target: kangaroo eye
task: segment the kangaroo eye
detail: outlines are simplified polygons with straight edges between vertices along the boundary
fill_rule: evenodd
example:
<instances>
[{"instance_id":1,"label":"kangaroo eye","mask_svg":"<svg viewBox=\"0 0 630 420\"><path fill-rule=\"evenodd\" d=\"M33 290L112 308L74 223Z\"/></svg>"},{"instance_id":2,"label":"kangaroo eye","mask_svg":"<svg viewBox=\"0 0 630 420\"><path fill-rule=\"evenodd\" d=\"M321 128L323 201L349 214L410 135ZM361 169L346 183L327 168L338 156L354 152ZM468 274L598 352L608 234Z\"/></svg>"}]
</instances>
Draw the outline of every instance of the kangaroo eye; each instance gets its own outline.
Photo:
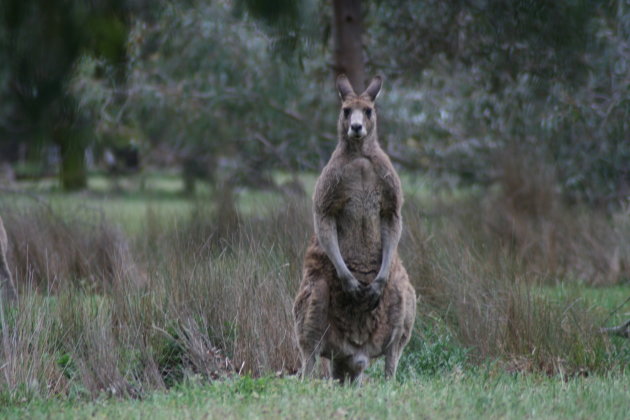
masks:
<instances>
[{"instance_id":1,"label":"kangaroo eye","mask_svg":"<svg viewBox=\"0 0 630 420\"><path fill-rule=\"evenodd\" d=\"M351 110L350 108L343 108L344 117L347 118L349 117Z\"/></svg>"},{"instance_id":2,"label":"kangaroo eye","mask_svg":"<svg viewBox=\"0 0 630 420\"><path fill-rule=\"evenodd\" d=\"M372 113L372 109L370 108L365 108L365 110L364 111L368 119L371 118Z\"/></svg>"}]
</instances>

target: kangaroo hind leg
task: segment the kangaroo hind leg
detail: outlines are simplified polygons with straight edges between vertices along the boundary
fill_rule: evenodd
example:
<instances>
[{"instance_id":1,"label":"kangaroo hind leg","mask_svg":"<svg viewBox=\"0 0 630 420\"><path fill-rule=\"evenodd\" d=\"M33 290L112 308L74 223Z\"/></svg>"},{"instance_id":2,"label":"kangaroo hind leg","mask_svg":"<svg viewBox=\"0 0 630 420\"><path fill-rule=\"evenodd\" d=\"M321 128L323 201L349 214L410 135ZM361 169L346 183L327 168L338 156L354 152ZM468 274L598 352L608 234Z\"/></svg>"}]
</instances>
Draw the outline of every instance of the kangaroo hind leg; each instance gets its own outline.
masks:
<instances>
[{"instance_id":1,"label":"kangaroo hind leg","mask_svg":"<svg viewBox=\"0 0 630 420\"><path fill-rule=\"evenodd\" d=\"M328 330L328 323L327 319L328 311L328 303L329 297L327 285L323 282L319 282L309 285L308 289L299 294L294 307L294 315L296 319L296 333L302 361L302 378L312 377L315 363L324 346Z\"/></svg>"}]
</instances>

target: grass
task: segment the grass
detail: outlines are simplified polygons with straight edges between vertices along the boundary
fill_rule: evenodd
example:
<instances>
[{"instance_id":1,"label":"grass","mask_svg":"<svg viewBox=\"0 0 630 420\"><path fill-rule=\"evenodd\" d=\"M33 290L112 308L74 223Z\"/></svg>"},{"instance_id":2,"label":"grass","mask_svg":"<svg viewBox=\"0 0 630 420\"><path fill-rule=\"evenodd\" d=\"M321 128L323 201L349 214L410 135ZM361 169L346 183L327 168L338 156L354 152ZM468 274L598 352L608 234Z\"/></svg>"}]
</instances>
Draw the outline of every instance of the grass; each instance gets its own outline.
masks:
<instances>
[{"instance_id":1,"label":"grass","mask_svg":"<svg viewBox=\"0 0 630 420\"><path fill-rule=\"evenodd\" d=\"M621 413L611 402L628 400L627 366L630 361L629 341L601 336L597 328L619 322L629 315L627 306L607 316L630 295L630 224L625 210L611 216L539 202L556 198L551 192L529 184L524 197L506 196L500 188L484 194L474 189L449 193L433 191L428 180L402 175L408 190L400 252L420 299L415 333L401 360L398 384L382 382L382 360L370 367L365 388L340 388L325 382L300 383L291 378L274 379L268 375L295 373L299 365L292 329L291 305L300 279L303 252L312 232L309 200L272 191L202 189L196 201L179 194L177 180L171 177L145 180L150 189L113 193L101 177L91 182L91 192L67 195L30 184L27 189L46 198L46 206L21 195L1 195L0 209L11 240L10 259L22 293L19 302L3 310L1 355L0 400L8 417L161 416L183 408L189 417L275 417L279 408L283 417L379 417L383 415L414 417L591 417L602 413L616 419ZM307 196L314 177L305 177ZM522 182L514 175L511 184Z\"/></svg>"},{"instance_id":2,"label":"grass","mask_svg":"<svg viewBox=\"0 0 630 420\"><path fill-rule=\"evenodd\" d=\"M575 282L565 282L554 286L544 286L540 288L540 293L544 294L550 298L559 301L582 301L586 307L598 312L607 319L609 323L614 324L630 318L630 302L620 307L630 296L630 283L626 283L605 287L596 287Z\"/></svg>"},{"instance_id":3,"label":"grass","mask_svg":"<svg viewBox=\"0 0 630 420\"><path fill-rule=\"evenodd\" d=\"M144 175L144 184L142 188L137 176L122 176L119 185L120 189L115 188L111 180L103 174L95 174L88 177L88 191L71 194L60 192L57 178L21 182L18 190L28 192L32 197L20 193L14 194L8 193L0 194L0 206L11 207L26 207L34 205L34 196L44 200L59 213L67 211L73 212L78 209L103 214L113 223L120 225L129 233L137 233L139 227L146 216L147 211L155 211L165 220L190 212L197 202L212 199L215 193L210 185L201 182L195 197L190 197L183 194L183 182L178 174L151 173ZM260 206L268 208L283 202L284 196L279 191L261 191L240 186L236 192L236 200L240 214L250 215ZM426 202L433 202L435 193L428 179L415 175L403 175L406 193L416 199ZM316 174L304 173L299 177L307 196L311 196L316 180ZM283 173L278 173L273 177L279 185L291 181L291 177ZM448 193L443 196L448 200Z\"/></svg>"},{"instance_id":4,"label":"grass","mask_svg":"<svg viewBox=\"0 0 630 420\"><path fill-rule=\"evenodd\" d=\"M130 234L138 234L149 211L165 223L176 217L189 214L201 203L216 199L217 193L209 184L200 181L195 197L188 196L183 193L183 182L180 177L174 174L157 173L144 175L143 187L137 176L120 176L118 189L108 177L97 173L88 178L88 191L67 194L59 190L57 178L21 182L17 193L0 193L0 208L28 208L39 202L44 202L58 214L83 212L92 213L94 217L104 216L109 222L119 226ZM235 190L235 199L239 212L244 215L250 215L259 207L271 208L284 201L282 193L278 191L261 191L245 187L241 187ZM314 187L316 176L312 174L303 174L300 178L309 196ZM286 174L278 173L275 177L280 184L290 180Z\"/></svg>"},{"instance_id":5,"label":"grass","mask_svg":"<svg viewBox=\"0 0 630 420\"><path fill-rule=\"evenodd\" d=\"M401 418L439 419L444 418L476 419L483 418L589 419L593 418L626 419L630 394L630 378L625 374L610 375L577 379L569 381L537 375L512 375L494 372L488 367L469 372L454 372L437 376L426 376L413 381L387 383L380 381L369 382L362 387L342 387L327 381L300 382L293 378L257 378L243 377L206 385L190 383L180 386L167 393L157 392L142 400L122 400L101 398L91 402L35 401L25 405L5 408L0 413L3 418L150 418L154 419L183 418L254 418L262 419L289 418L315 419L358 418L364 419Z\"/></svg>"}]
</instances>

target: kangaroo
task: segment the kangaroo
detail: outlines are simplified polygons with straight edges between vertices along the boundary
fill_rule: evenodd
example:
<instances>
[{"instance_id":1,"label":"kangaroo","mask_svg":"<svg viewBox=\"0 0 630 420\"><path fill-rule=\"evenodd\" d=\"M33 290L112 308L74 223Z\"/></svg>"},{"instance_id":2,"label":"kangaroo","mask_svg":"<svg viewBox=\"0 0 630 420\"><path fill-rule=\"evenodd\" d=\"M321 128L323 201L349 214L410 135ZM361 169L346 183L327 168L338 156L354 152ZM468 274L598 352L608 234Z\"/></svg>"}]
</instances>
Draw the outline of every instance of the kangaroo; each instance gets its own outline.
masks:
<instances>
[{"instance_id":1,"label":"kangaroo","mask_svg":"<svg viewBox=\"0 0 630 420\"><path fill-rule=\"evenodd\" d=\"M6 256L8 245L8 240L1 216L0 218L0 299L13 300L16 298L14 287L12 282L11 273L8 267Z\"/></svg>"},{"instance_id":2,"label":"kangaroo","mask_svg":"<svg viewBox=\"0 0 630 420\"><path fill-rule=\"evenodd\" d=\"M317 355L331 360L332 377L343 383L348 380L360 383L364 370L372 359L385 355L385 376L393 379L403 349L409 341L415 318L416 296L407 274L397 253L397 247L402 231L401 209L403 197L400 180L388 157L379 145L377 135L377 117L374 105L382 84L382 77L376 76L363 93L357 96L345 74L337 78L337 86L342 103L338 121L338 145L317 181L313 199L315 234L305 254L302 281L293 306L295 325L302 362L302 377L311 376Z\"/></svg>"}]
</instances>

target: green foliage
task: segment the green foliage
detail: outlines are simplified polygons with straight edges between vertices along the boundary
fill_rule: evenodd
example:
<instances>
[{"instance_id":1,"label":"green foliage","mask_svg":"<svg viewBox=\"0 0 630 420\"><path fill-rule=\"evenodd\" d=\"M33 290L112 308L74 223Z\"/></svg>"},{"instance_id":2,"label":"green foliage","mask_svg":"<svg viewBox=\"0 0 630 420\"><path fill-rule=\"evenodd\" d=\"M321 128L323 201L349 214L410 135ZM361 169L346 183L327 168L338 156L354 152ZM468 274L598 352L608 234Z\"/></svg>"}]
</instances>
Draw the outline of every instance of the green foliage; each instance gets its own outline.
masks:
<instances>
[{"instance_id":1,"label":"green foliage","mask_svg":"<svg viewBox=\"0 0 630 420\"><path fill-rule=\"evenodd\" d=\"M519 73L526 72L538 76L542 82L562 77L570 79L584 70L584 63L580 60L590 35L586 30L593 13L598 7L584 0L557 2L541 0L486 0L469 2L428 0L417 1L399 0L391 2L377 1L372 3L366 2L370 6L370 49L375 62L383 62L395 65L395 71L412 80L417 78L417 70L429 67L435 57L442 56L451 61L461 63L479 71L478 76L489 79L491 89L497 90L513 81Z\"/></svg>"},{"instance_id":2,"label":"green foliage","mask_svg":"<svg viewBox=\"0 0 630 420\"><path fill-rule=\"evenodd\" d=\"M429 375L444 374L466 368L468 361L468 350L463 347L441 319L421 315L417 321L414 333L400 360L398 377L403 380Z\"/></svg>"},{"instance_id":3,"label":"green foliage","mask_svg":"<svg viewBox=\"0 0 630 420\"><path fill-rule=\"evenodd\" d=\"M229 381L225 384L237 398L258 398L267 393L274 390L276 384L273 385L274 377L269 376L265 376L257 378L254 378L248 375L245 375L231 381ZM213 387L220 392L223 392L224 384L218 384Z\"/></svg>"},{"instance_id":4,"label":"green foliage","mask_svg":"<svg viewBox=\"0 0 630 420\"><path fill-rule=\"evenodd\" d=\"M567 200L614 206L626 195L630 183L628 170L629 106L628 9L622 1L596 3L579 0L568 2L532 1L364 1L367 74L380 72L386 75L385 93L379 101L381 139L396 162L414 169L429 170L448 182L489 185L501 178L500 156L518 146L527 161L542 161L555 166L559 188ZM166 146L171 162L182 163L191 177L219 175L222 180L264 186L270 184L269 169L319 169L335 144L336 100L326 63L334 48L331 37L331 9L311 0L278 3L254 0L240 0L233 4L192 2L170 3L152 20L136 20L129 38L130 75L124 100L93 72L80 72L75 84L86 108L95 110L99 136L106 143L136 139L148 150Z\"/></svg>"},{"instance_id":5,"label":"green foliage","mask_svg":"<svg viewBox=\"0 0 630 420\"><path fill-rule=\"evenodd\" d=\"M74 147L67 148L68 173L80 171L81 149L94 142L91 126L95 126L98 152L102 146L139 145L144 161L166 165L182 164L187 180L218 175L221 182L271 185L270 170L319 169L335 144L336 100L328 63L335 47L331 40L331 5L313 0L288 1L240 0L232 2L190 1L146 4L141 1L91 2L89 7L80 2L32 2L9 1L0 12L0 69L0 90L7 100L0 104L0 126L8 137L18 132L41 144L51 139L50 127L61 120L69 123L78 135L58 134L57 142L69 141ZM363 1L367 74L382 73L386 76L385 93L379 102L381 139L396 162L414 169L429 170L447 182L490 185L503 176L498 157L518 145L528 161L543 161L555 167L560 190L568 201L614 206L627 195L630 179L626 163L630 157L629 55L630 15L626 2L488 0L468 2L425 0L370 1ZM66 184L83 185L68 176ZM45 72L39 71L39 63L46 63Z\"/></svg>"},{"instance_id":6,"label":"green foliage","mask_svg":"<svg viewBox=\"0 0 630 420\"><path fill-rule=\"evenodd\" d=\"M99 111L99 134L101 138L115 138L132 134L145 144L145 149L158 145L166 146L179 162L194 161L211 174L220 168L222 180L262 183L266 180L260 173L272 168L292 169L308 166L325 154L320 145L319 123L323 117L321 88L316 85L320 79L311 76L324 70L322 56L318 54L303 61L301 68L293 58L279 59L275 51L280 34L267 34L247 16L236 18L228 5L195 3L191 6L172 2L152 25L137 20L130 37L129 52L131 68L123 114L119 104L111 100L117 93L89 72L90 62L75 81L78 95L84 98L86 108ZM305 78L304 67L309 74ZM334 98L332 90L329 97Z\"/></svg>"},{"instance_id":7,"label":"green foliage","mask_svg":"<svg viewBox=\"0 0 630 420\"><path fill-rule=\"evenodd\" d=\"M52 143L59 146L61 154L60 178L65 189L80 189L86 187L85 149L90 142L90 122L82 112L68 87L75 65L81 56L88 55L113 63L119 75L124 67L128 27L126 20L134 2L124 0L106 1L6 0L0 9L0 94L4 103L0 110L0 139L18 139L29 143L32 155L39 146Z\"/></svg>"},{"instance_id":8,"label":"green foliage","mask_svg":"<svg viewBox=\"0 0 630 420\"><path fill-rule=\"evenodd\" d=\"M59 355L56 362L59 367L63 372L65 376L69 379L76 374L76 365L73 359L71 354L64 352Z\"/></svg>"},{"instance_id":9,"label":"green foliage","mask_svg":"<svg viewBox=\"0 0 630 420\"><path fill-rule=\"evenodd\" d=\"M153 357L166 386L172 387L182 382L185 377L185 350L180 341L177 332L174 328L170 327L166 334L161 334L153 337Z\"/></svg>"},{"instance_id":10,"label":"green foliage","mask_svg":"<svg viewBox=\"0 0 630 420\"><path fill-rule=\"evenodd\" d=\"M520 1L441 2L425 1L376 2L371 9L368 47L372 61L386 67L399 83L393 95L385 96L388 128L405 141L393 144L393 151L404 160L447 176L458 175L459 181L488 185L501 177L501 154L518 146L525 161L549 163L557 169L557 180L566 199L594 204L616 205L627 195L630 178L626 163L630 156L630 124L630 84L628 79L630 60L628 50L630 10L623 1L600 3L581 1L564 2Z\"/></svg>"}]
</instances>

